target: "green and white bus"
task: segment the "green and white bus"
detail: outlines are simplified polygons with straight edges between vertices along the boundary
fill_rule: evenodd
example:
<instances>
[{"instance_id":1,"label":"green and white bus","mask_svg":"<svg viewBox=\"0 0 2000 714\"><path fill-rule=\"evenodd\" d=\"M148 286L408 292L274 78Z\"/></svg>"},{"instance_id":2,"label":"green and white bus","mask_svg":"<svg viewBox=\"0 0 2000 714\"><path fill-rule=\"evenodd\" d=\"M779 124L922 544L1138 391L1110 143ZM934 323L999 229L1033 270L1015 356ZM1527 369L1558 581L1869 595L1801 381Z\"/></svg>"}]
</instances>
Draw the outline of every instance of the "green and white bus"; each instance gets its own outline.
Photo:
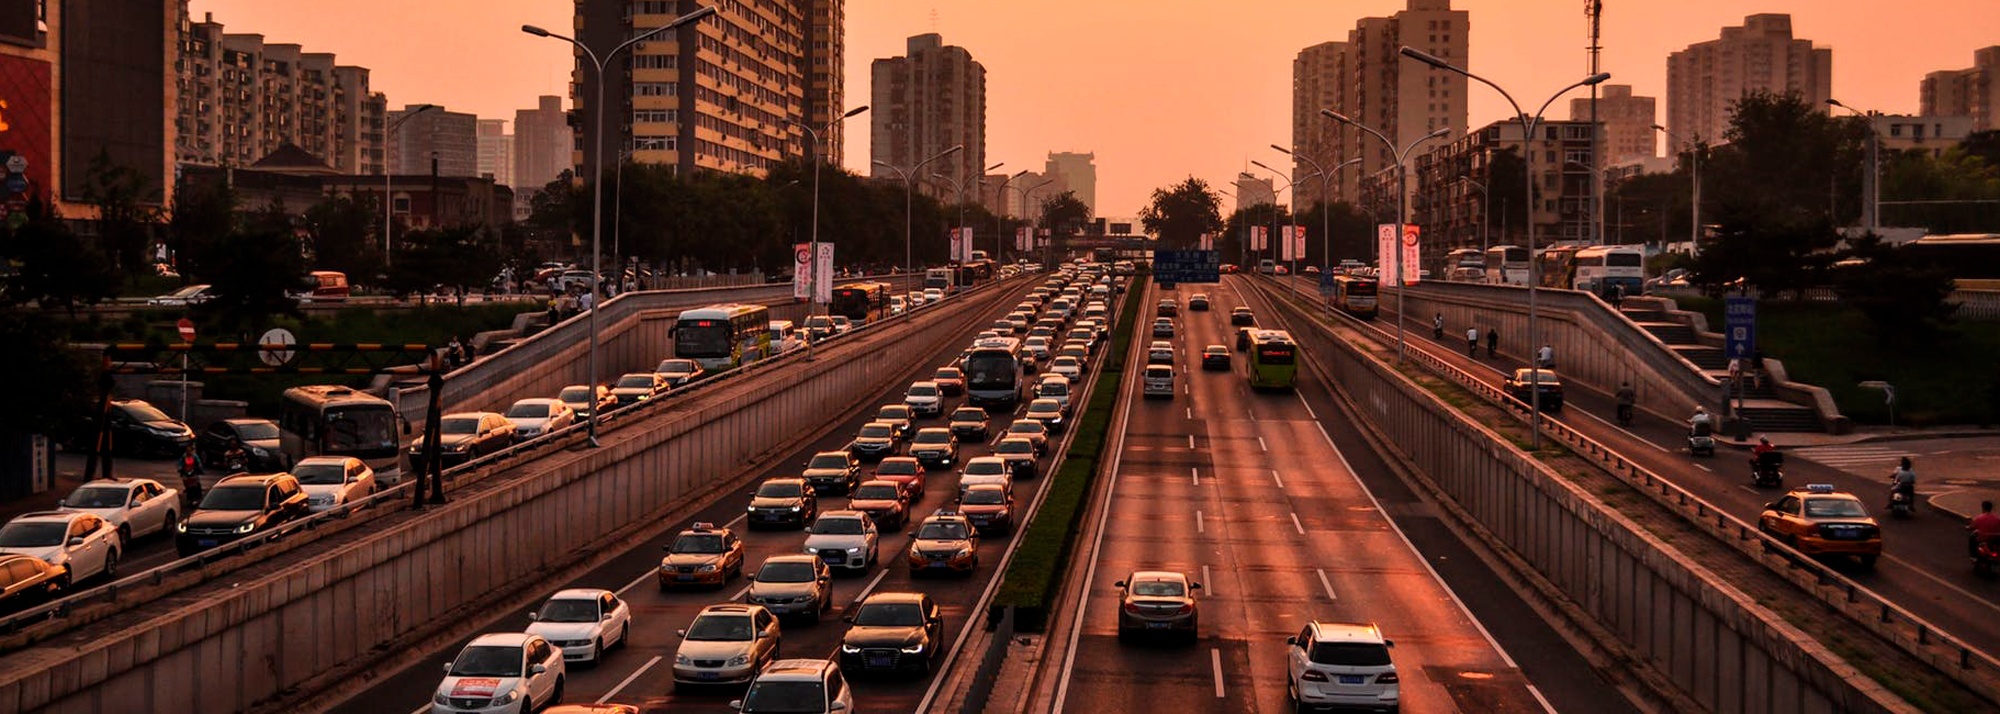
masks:
<instances>
[{"instance_id":1,"label":"green and white bus","mask_svg":"<svg viewBox=\"0 0 2000 714\"><path fill-rule=\"evenodd\" d=\"M683 311L679 316L673 330L674 357L694 359L705 370L712 372L728 370L773 355L769 307L761 305L719 304Z\"/></svg>"},{"instance_id":2,"label":"green and white bus","mask_svg":"<svg viewBox=\"0 0 2000 714\"><path fill-rule=\"evenodd\" d=\"M1257 330L1252 332L1248 363L1248 377L1252 389L1289 390L1294 388L1297 370L1298 347L1287 332L1279 330Z\"/></svg>"}]
</instances>

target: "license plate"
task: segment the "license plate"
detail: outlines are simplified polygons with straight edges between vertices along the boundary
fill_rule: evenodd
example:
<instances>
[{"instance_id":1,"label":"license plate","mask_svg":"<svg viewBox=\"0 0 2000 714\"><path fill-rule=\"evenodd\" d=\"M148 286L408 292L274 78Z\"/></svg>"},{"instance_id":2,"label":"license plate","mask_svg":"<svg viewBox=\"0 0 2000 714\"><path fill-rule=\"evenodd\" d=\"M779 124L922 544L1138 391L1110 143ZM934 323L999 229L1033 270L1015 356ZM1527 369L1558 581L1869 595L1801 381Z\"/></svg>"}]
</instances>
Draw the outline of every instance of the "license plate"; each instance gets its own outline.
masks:
<instances>
[{"instance_id":1,"label":"license plate","mask_svg":"<svg viewBox=\"0 0 2000 714\"><path fill-rule=\"evenodd\" d=\"M891 658L886 656L869 656L866 663L870 667L890 667L893 663Z\"/></svg>"},{"instance_id":2,"label":"license plate","mask_svg":"<svg viewBox=\"0 0 2000 714\"><path fill-rule=\"evenodd\" d=\"M1339 683L1343 684L1354 685L1363 684L1365 677L1361 675L1339 675Z\"/></svg>"},{"instance_id":3,"label":"license plate","mask_svg":"<svg viewBox=\"0 0 2000 714\"><path fill-rule=\"evenodd\" d=\"M693 581L696 577L692 575L683 574L681 575L677 575L675 579L678 581Z\"/></svg>"},{"instance_id":4,"label":"license plate","mask_svg":"<svg viewBox=\"0 0 2000 714\"><path fill-rule=\"evenodd\" d=\"M928 568L936 569L948 567L948 563L944 561L933 561L927 564Z\"/></svg>"},{"instance_id":5,"label":"license plate","mask_svg":"<svg viewBox=\"0 0 2000 714\"><path fill-rule=\"evenodd\" d=\"M700 672L697 676L698 679L705 680L714 680L718 678L719 674L715 672Z\"/></svg>"},{"instance_id":6,"label":"license plate","mask_svg":"<svg viewBox=\"0 0 2000 714\"><path fill-rule=\"evenodd\" d=\"M200 547L212 547L219 543L215 540L198 540L196 544Z\"/></svg>"},{"instance_id":7,"label":"license plate","mask_svg":"<svg viewBox=\"0 0 2000 714\"><path fill-rule=\"evenodd\" d=\"M1165 629L1169 627L1170 623L1164 622L1148 622L1145 626L1149 629Z\"/></svg>"}]
</instances>

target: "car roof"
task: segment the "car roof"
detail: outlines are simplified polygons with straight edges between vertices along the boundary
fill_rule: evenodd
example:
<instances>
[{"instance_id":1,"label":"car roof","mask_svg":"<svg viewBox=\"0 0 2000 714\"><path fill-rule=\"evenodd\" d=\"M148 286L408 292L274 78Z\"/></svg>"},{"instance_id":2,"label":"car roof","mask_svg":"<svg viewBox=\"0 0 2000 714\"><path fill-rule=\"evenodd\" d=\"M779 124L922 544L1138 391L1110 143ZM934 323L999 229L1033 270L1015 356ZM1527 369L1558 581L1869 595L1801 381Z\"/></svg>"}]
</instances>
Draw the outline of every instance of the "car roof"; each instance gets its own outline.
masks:
<instances>
[{"instance_id":1,"label":"car roof","mask_svg":"<svg viewBox=\"0 0 2000 714\"><path fill-rule=\"evenodd\" d=\"M21 514L15 517L12 521L67 521L85 514L67 511L35 511Z\"/></svg>"},{"instance_id":2,"label":"car roof","mask_svg":"<svg viewBox=\"0 0 2000 714\"><path fill-rule=\"evenodd\" d=\"M506 646L519 647L525 644L534 635L518 632L506 632L504 633L489 633L480 635L467 643L466 647L483 646Z\"/></svg>"},{"instance_id":3,"label":"car roof","mask_svg":"<svg viewBox=\"0 0 2000 714\"><path fill-rule=\"evenodd\" d=\"M440 419L465 418L483 418L489 416L501 416L497 413L488 411L472 411L468 412L457 412L444 414Z\"/></svg>"},{"instance_id":4,"label":"car roof","mask_svg":"<svg viewBox=\"0 0 2000 714\"><path fill-rule=\"evenodd\" d=\"M336 464L345 465L351 460L357 460L353 457L341 456L314 456L302 458L294 464L294 468L301 466L315 464Z\"/></svg>"},{"instance_id":5,"label":"car roof","mask_svg":"<svg viewBox=\"0 0 2000 714\"><path fill-rule=\"evenodd\" d=\"M968 492L978 490L1006 491L1006 487L999 483L977 483L966 486L965 490Z\"/></svg>"},{"instance_id":6,"label":"car roof","mask_svg":"<svg viewBox=\"0 0 2000 714\"><path fill-rule=\"evenodd\" d=\"M246 417L242 418L233 418L225 419L224 422L231 425L262 424L276 424L272 420L260 418L253 418Z\"/></svg>"},{"instance_id":7,"label":"car roof","mask_svg":"<svg viewBox=\"0 0 2000 714\"><path fill-rule=\"evenodd\" d=\"M861 482L858 487L876 486L899 487L898 482L886 479L870 479Z\"/></svg>"},{"instance_id":8,"label":"car roof","mask_svg":"<svg viewBox=\"0 0 2000 714\"><path fill-rule=\"evenodd\" d=\"M1004 465L1004 459L994 456L980 456L969 459L965 462L967 466L978 463L999 463Z\"/></svg>"},{"instance_id":9,"label":"car roof","mask_svg":"<svg viewBox=\"0 0 2000 714\"><path fill-rule=\"evenodd\" d=\"M1355 642L1377 644L1386 644L1378 627L1372 623L1353 623L1314 621L1309 624L1313 640L1323 642Z\"/></svg>"},{"instance_id":10,"label":"car roof","mask_svg":"<svg viewBox=\"0 0 2000 714\"><path fill-rule=\"evenodd\" d=\"M283 477L289 477L289 474L279 473L271 473L267 474L241 474L224 477L214 485L218 488L227 485L250 484L267 485Z\"/></svg>"},{"instance_id":11,"label":"car roof","mask_svg":"<svg viewBox=\"0 0 2000 714\"><path fill-rule=\"evenodd\" d=\"M845 457L849 455L848 451L840 450L825 450L814 453L814 458L822 456L838 456Z\"/></svg>"},{"instance_id":12,"label":"car roof","mask_svg":"<svg viewBox=\"0 0 2000 714\"><path fill-rule=\"evenodd\" d=\"M919 430L918 434L939 434L939 433L948 435L951 433L949 428L945 427L924 427Z\"/></svg>"},{"instance_id":13,"label":"car roof","mask_svg":"<svg viewBox=\"0 0 2000 714\"><path fill-rule=\"evenodd\" d=\"M1036 398L1030 402L1029 409L1032 410L1039 406L1050 408L1060 408L1061 401L1051 398Z\"/></svg>"},{"instance_id":14,"label":"car roof","mask_svg":"<svg viewBox=\"0 0 2000 714\"><path fill-rule=\"evenodd\" d=\"M532 397L515 400L514 405L529 404L545 404L553 406L562 404L561 399L541 397Z\"/></svg>"},{"instance_id":15,"label":"car roof","mask_svg":"<svg viewBox=\"0 0 2000 714\"><path fill-rule=\"evenodd\" d=\"M779 483L783 483L804 484L806 480L801 477L772 477L763 480L760 484Z\"/></svg>"},{"instance_id":16,"label":"car roof","mask_svg":"<svg viewBox=\"0 0 2000 714\"><path fill-rule=\"evenodd\" d=\"M885 592L877 591L864 599L862 604L878 603L902 603L917 604L923 601L923 594L916 592L903 592L891 591Z\"/></svg>"},{"instance_id":17,"label":"car roof","mask_svg":"<svg viewBox=\"0 0 2000 714\"><path fill-rule=\"evenodd\" d=\"M758 681L820 681L834 665L831 661L823 659L782 659L769 663L757 676Z\"/></svg>"},{"instance_id":18,"label":"car roof","mask_svg":"<svg viewBox=\"0 0 2000 714\"><path fill-rule=\"evenodd\" d=\"M612 592L604 589L588 588L572 588L558 591L551 596L549 600L564 599L595 599Z\"/></svg>"},{"instance_id":19,"label":"car roof","mask_svg":"<svg viewBox=\"0 0 2000 714\"><path fill-rule=\"evenodd\" d=\"M1188 579L1185 574L1171 571L1136 571L1129 576L1127 582L1150 581L1161 581L1186 582Z\"/></svg>"},{"instance_id":20,"label":"car roof","mask_svg":"<svg viewBox=\"0 0 2000 714\"><path fill-rule=\"evenodd\" d=\"M814 563L819 561L818 556L805 554L781 554L767 557L763 564L800 562L807 563Z\"/></svg>"},{"instance_id":21,"label":"car roof","mask_svg":"<svg viewBox=\"0 0 2000 714\"><path fill-rule=\"evenodd\" d=\"M122 477L111 479L97 479L85 482L79 485L79 489L91 487L106 486L112 486L129 487L141 483L159 483L152 479Z\"/></svg>"},{"instance_id":22,"label":"car roof","mask_svg":"<svg viewBox=\"0 0 2000 714\"><path fill-rule=\"evenodd\" d=\"M818 519L827 519L831 518L840 519L860 519L868 517L864 513L854 510L828 510L819 514Z\"/></svg>"},{"instance_id":23,"label":"car roof","mask_svg":"<svg viewBox=\"0 0 2000 714\"><path fill-rule=\"evenodd\" d=\"M748 616L757 610L762 610L761 606L736 603L719 603L706 606L698 613L697 617L709 615L733 615Z\"/></svg>"}]
</instances>

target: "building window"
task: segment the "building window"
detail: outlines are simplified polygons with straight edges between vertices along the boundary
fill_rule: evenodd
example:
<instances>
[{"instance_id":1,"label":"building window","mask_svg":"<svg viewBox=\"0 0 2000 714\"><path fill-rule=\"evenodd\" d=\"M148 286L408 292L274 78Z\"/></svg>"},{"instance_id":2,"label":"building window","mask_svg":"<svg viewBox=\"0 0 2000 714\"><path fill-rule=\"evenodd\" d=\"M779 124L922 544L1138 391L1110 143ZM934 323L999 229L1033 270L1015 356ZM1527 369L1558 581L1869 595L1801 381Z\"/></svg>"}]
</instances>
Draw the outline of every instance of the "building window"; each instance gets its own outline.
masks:
<instances>
[{"instance_id":1,"label":"building window","mask_svg":"<svg viewBox=\"0 0 2000 714\"><path fill-rule=\"evenodd\" d=\"M660 96L677 96L677 82L637 82L633 84L633 96L655 97Z\"/></svg>"},{"instance_id":2,"label":"building window","mask_svg":"<svg viewBox=\"0 0 2000 714\"><path fill-rule=\"evenodd\" d=\"M677 146L677 137L669 136L634 136L633 141L633 147L634 151L647 150L653 150L658 151L675 150Z\"/></svg>"},{"instance_id":3,"label":"building window","mask_svg":"<svg viewBox=\"0 0 2000 714\"><path fill-rule=\"evenodd\" d=\"M649 54L639 54L632 58L632 69L676 69L678 65L678 55Z\"/></svg>"},{"instance_id":4,"label":"building window","mask_svg":"<svg viewBox=\"0 0 2000 714\"><path fill-rule=\"evenodd\" d=\"M678 121L678 111L671 109L665 110L634 110L632 122L637 123L672 123Z\"/></svg>"}]
</instances>

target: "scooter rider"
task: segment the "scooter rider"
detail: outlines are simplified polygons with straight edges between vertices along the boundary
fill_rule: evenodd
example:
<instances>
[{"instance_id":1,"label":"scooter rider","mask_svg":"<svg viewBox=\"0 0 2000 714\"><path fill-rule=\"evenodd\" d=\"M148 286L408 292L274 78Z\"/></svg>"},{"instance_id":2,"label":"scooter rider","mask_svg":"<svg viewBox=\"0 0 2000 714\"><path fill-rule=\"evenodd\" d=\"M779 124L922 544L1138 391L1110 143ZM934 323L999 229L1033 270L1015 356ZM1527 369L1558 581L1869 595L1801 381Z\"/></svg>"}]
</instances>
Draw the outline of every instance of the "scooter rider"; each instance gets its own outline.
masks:
<instances>
[{"instance_id":1,"label":"scooter rider","mask_svg":"<svg viewBox=\"0 0 2000 714\"><path fill-rule=\"evenodd\" d=\"M1702 431L1704 427L1712 427L1712 417L1706 410L1705 406L1697 406L1696 410L1689 422L1692 431L1697 432Z\"/></svg>"},{"instance_id":2,"label":"scooter rider","mask_svg":"<svg viewBox=\"0 0 2000 714\"><path fill-rule=\"evenodd\" d=\"M1968 549L1975 558L1978 554L1978 547L1981 542L1989 542L2000 538L2000 515L1993 514L1994 505L1992 501L1982 501L1981 506L1981 513L1971 519L1968 529L1971 533L1968 543Z\"/></svg>"},{"instance_id":3,"label":"scooter rider","mask_svg":"<svg viewBox=\"0 0 2000 714\"><path fill-rule=\"evenodd\" d=\"M1435 341L1442 341L1444 334L1444 318L1441 312L1435 314L1432 325L1434 338Z\"/></svg>"},{"instance_id":4,"label":"scooter rider","mask_svg":"<svg viewBox=\"0 0 2000 714\"><path fill-rule=\"evenodd\" d=\"M1891 483L1892 493L1902 493L1909 503L1914 503L1916 479L1910 458L1906 456L1900 459L1899 466L1892 474Z\"/></svg>"},{"instance_id":5,"label":"scooter rider","mask_svg":"<svg viewBox=\"0 0 2000 714\"><path fill-rule=\"evenodd\" d=\"M1636 390L1627 382L1622 382L1616 393L1617 403L1617 417L1621 423L1630 423L1633 417L1633 413L1636 402Z\"/></svg>"}]
</instances>

